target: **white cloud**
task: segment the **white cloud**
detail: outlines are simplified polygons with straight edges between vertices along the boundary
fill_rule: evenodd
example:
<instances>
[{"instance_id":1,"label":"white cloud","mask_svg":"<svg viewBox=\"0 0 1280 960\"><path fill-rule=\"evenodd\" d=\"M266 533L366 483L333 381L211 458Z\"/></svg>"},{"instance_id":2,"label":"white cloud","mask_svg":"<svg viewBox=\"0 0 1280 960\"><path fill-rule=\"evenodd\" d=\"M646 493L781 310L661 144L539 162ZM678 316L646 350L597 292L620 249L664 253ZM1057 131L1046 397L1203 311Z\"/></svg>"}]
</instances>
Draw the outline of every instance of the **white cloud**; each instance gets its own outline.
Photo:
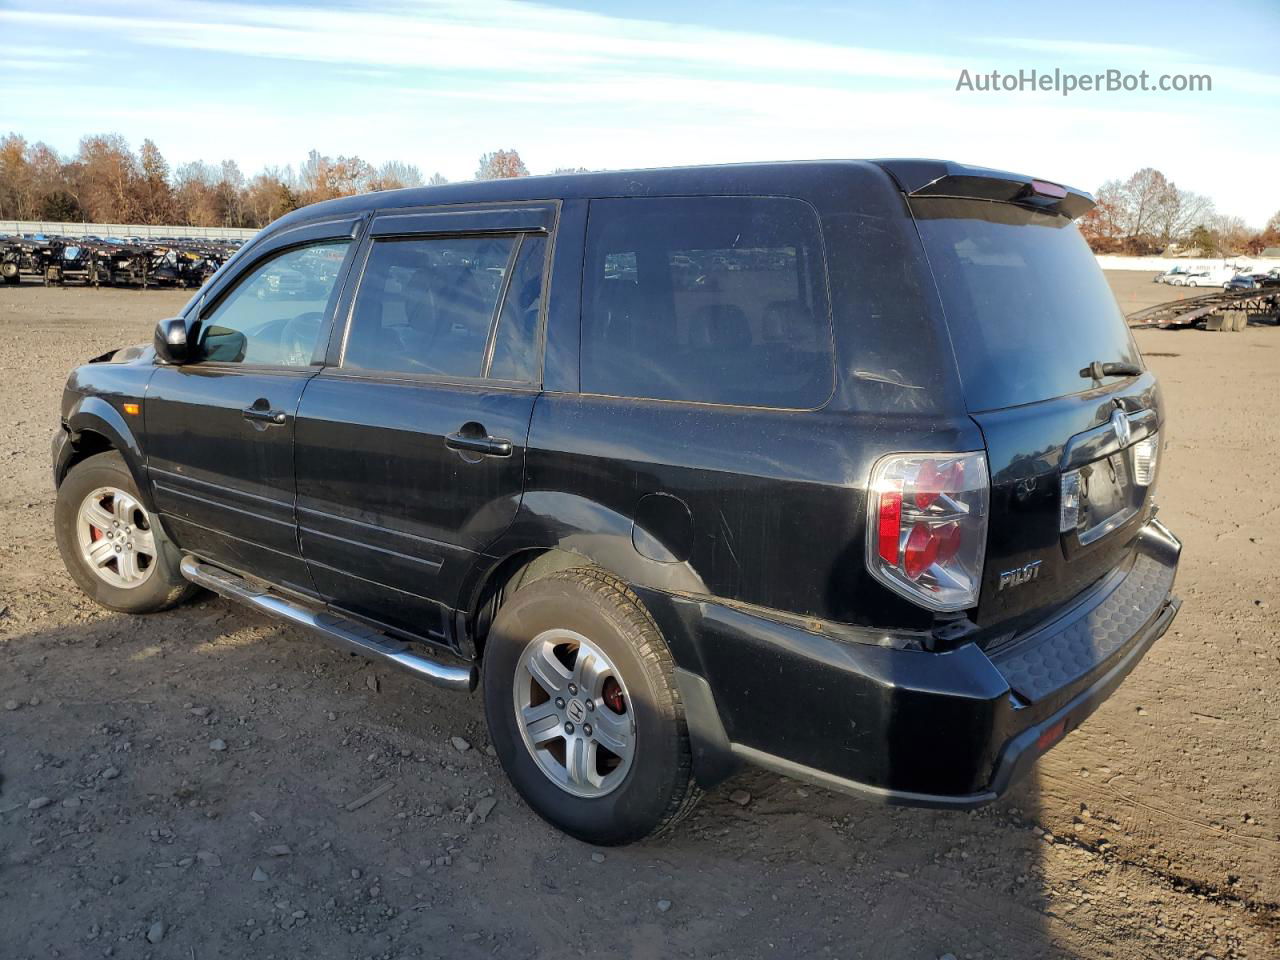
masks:
<instances>
[{"instance_id":1,"label":"white cloud","mask_svg":"<svg viewBox=\"0 0 1280 960\"><path fill-rule=\"evenodd\" d=\"M421 0L389 12L370 9L338 10L315 6L258 6L185 0L155 3L144 0L117 0L93 6L92 13L35 5L0 12L0 21L116 34L144 44L282 59L448 70L554 73L594 70L617 72L661 66L689 69L748 69L771 73L820 73L833 77L871 77L916 80L954 76L956 69L943 58L646 20L629 19L508 0Z\"/></svg>"},{"instance_id":2,"label":"white cloud","mask_svg":"<svg viewBox=\"0 0 1280 960\"><path fill-rule=\"evenodd\" d=\"M988 45L1032 52L1091 59L1108 58L1120 58L1185 59L1184 55L1167 48L1136 44L1096 41L1077 41L1014 37L980 37L979 41Z\"/></svg>"}]
</instances>

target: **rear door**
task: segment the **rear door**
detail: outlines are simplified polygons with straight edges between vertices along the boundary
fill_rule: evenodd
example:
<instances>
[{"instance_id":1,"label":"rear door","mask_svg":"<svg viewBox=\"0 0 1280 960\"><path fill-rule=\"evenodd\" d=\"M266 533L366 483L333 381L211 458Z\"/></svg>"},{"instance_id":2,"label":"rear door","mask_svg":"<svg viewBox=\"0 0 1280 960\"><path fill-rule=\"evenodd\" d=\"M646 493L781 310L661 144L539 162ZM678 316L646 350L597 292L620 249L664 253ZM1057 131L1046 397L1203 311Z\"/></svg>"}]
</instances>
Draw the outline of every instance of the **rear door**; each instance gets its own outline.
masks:
<instances>
[{"instance_id":1,"label":"rear door","mask_svg":"<svg viewBox=\"0 0 1280 960\"><path fill-rule=\"evenodd\" d=\"M158 365L144 400L147 460L156 503L183 548L297 591L312 593L298 545L294 508L293 446L296 410L306 382L320 370L335 300L351 253L358 220L349 219L305 226L279 234L255 250L239 272L212 290L199 307L195 360L182 366Z\"/></svg>"},{"instance_id":2,"label":"rear door","mask_svg":"<svg viewBox=\"0 0 1280 960\"><path fill-rule=\"evenodd\" d=\"M313 580L330 605L384 628L447 643L460 583L476 556L512 523L522 495L526 440L540 380L544 276L557 207L545 203L451 208L376 216L359 255L363 271L347 310L347 327L332 341L327 368L308 384L299 409L295 448L301 545Z\"/></svg>"},{"instance_id":3,"label":"rear door","mask_svg":"<svg viewBox=\"0 0 1280 960\"><path fill-rule=\"evenodd\" d=\"M954 198L912 198L911 205L944 308L969 412L984 433L991 474L990 526L978 619L996 640L1131 561L1136 532L1149 514L1154 464L1147 460L1163 415L1154 378L1142 369L1139 353L1107 282L1082 237L1067 217L1014 204ZM1105 374L1094 363L1132 365L1132 372Z\"/></svg>"}]
</instances>

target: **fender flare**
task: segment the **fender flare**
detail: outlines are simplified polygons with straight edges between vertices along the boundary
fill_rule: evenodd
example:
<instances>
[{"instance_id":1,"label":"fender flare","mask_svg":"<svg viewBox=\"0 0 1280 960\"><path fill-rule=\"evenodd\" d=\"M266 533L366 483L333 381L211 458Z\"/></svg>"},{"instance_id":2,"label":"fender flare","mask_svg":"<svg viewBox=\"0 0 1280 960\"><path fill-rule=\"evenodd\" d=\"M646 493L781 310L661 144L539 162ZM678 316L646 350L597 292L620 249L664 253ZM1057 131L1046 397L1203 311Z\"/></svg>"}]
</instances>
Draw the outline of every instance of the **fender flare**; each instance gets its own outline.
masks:
<instances>
[{"instance_id":1,"label":"fender flare","mask_svg":"<svg viewBox=\"0 0 1280 960\"><path fill-rule=\"evenodd\" d=\"M75 455L86 434L97 434L122 456L139 492L144 507L153 513L155 509L143 453L136 437L123 415L104 398L94 395L86 395L77 400L65 420L65 429L69 432L68 440L59 451L55 465L55 483L59 486L76 459Z\"/></svg>"},{"instance_id":2,"label":"fender flare","mask_svg":"<svg viewBox=\"0 0 1280 960\"><path fill-rule=\"evenodd\" d=\"M636 542L662 543L658 533L640 528L630 515L581 495L555 491L526 491L514 520L506 532L484 550L464 579L459 594L463 612L474 613L499 570L519 555L558 551L597 566L634 585L668 593L707 594L705 582L687 560L671 561L655 560L639 552Z\"/></svg>"}]
</instances>

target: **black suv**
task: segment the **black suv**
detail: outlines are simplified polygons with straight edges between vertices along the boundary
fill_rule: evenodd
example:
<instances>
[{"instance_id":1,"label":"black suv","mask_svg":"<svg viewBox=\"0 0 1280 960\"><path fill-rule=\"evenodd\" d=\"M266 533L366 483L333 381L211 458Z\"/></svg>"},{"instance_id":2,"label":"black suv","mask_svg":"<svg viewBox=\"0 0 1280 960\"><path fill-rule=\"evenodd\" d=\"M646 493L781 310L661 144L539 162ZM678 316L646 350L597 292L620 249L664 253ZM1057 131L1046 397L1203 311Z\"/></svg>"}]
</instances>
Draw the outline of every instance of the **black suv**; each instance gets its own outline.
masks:
<instances>
[{"instance_id":1,"label":"black suv","mask_svg":"<svg viewBox=\"0 0 1280 960\"><path fill-rule=\"evenodd\" d=\"M577 838L624 843L671 824L743 761L885 802L965 809L992 800L1111 692L1173 620L1179 542L1156 518L1153 497L1163 416L1160 394L1073 219L1093 205L1087 194L1018 175L930 160L757 164L480 182L350 197L291 212L242 248L147 345L102 356L71 374L53 447L57 540L72 576L101 605L134 614L169 607L204 586L447 687L470 691L480 680L493 747L514 784L537 813Z\"/></svg>"}]
</instances>

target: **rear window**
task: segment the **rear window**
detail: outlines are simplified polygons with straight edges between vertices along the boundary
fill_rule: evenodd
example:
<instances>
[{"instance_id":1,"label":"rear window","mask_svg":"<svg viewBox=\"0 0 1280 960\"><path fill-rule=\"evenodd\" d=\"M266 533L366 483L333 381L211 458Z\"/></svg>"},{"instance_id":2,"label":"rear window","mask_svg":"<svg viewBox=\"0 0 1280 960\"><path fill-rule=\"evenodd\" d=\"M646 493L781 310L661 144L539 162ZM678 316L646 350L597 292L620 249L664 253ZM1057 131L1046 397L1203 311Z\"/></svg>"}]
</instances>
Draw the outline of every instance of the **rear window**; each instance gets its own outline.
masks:
<instances>
[{"instance_id":1,"label":"rear window","mask_svg":"<svg viewBox=\"0 0 1280 960\"><path fill-rule=\"evenodd\" d=\"M825 402L832 392L834 367L820 230L812 209L802 201L786 198L706 197L612 199L591 201L583 298L581 387L584 392L617 396L786 408L813 408Z\"/></svg>"},{"instance_id":2,"label":"rear window","mask_svg":"<svg viewBox=\"0 0 1280 960\"><path fill-rule=\"evenodd\" d=\"M1100 268L1074 224L1065 218L1003 203L949 199L915 199L910 203L935 277L950 331L968 408L975 411L1006 407L1082 392L1094 384L1079 372L1095 361L1141 361L1120 310Z\"/></svg>"}]
</instances>

